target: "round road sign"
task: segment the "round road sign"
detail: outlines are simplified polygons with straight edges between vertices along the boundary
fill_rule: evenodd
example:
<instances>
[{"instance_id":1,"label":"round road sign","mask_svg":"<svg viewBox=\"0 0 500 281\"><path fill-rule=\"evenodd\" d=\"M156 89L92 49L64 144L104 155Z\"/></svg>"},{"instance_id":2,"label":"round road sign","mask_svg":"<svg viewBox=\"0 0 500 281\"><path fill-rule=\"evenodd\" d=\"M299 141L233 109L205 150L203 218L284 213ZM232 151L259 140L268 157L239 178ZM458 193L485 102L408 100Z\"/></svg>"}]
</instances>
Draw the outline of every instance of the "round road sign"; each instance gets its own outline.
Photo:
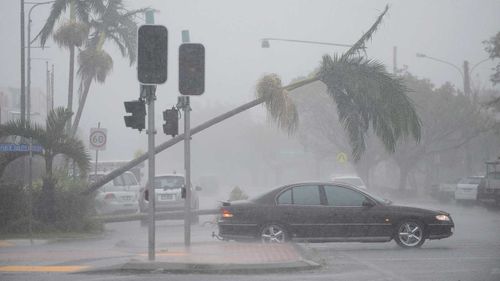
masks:
<instances>
[{"instance_id":1,"label":"round road sign","mask_svg":"<svg viewBox=\"0 0 500 281\"><path fill-rule=\"evenodd\" d=\"M92 128L90 134L89 138L90 148L96 150L104 150L106 145L107 137L107 130L102 128Z\"/></svg>"}]
</instances>

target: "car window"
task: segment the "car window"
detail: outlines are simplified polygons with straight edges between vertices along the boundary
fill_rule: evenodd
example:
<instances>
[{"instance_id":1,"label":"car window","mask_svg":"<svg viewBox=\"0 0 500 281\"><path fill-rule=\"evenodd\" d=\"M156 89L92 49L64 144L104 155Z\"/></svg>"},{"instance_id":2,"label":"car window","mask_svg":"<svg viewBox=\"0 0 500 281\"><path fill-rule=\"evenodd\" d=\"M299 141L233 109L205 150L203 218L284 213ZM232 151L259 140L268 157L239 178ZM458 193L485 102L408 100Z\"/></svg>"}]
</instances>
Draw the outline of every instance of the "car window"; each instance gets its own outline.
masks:
<instances>
[{"instance_id":1,"label":"car window","mask_svg":"<svg viewBox=\"0 0 500 281\"><path fill-rule=\"evenodd\" d=\"M180 188L184 185L184 177L182 176L163 176L159 177L155 177L155 188L165 188L169 189Z\"/></svg>"},{"instance_id":2,"label":"car window","mask_svg":"<svg viewBox=\"0 0 500 281\"><path fill-rule=\"evenodd\" d=\"M321 203L319 193L319 187L315 185L310 185L312 186L301 186L293 187L291 197L292 195L292 203L295 205L321 205Z\"/></svg>"},{"instance_id":3,"label":"car window","mask_svg":"<svg viewBox=\"0 0 500 281\"><path fill-rule=\"evenodd\" d=\"M351 206L357 206L355 207L362 206L363 201L367 198L361 193L347 188L336 186L326 186L324 187L327 200L329 206L336 206L340 207Z\"/></svg>"},{"instance_id":4,"label":"car window","mask_svg":"<svg viewBox=\"0 0 500 281\"><path fill-rule=\"evenodd\" d=\"M278 198L278 204L292 204L292 189L288 189L288 190L282 193Z\"/></svg>"},{"instance_id":5,"label":"car window","mask_svg":"<svg viewBox=\"0 0 500 281\"><path fill-rule=\"evenodd\" d=\"M123 176L123 180L126 186L127 185L138 185L137 181L135 177L132 173L124 173Z\"/></svg>"},{"instance_id":6,"label":"car window","mask_svg":"<svg viewBox=\"0 0 500 281\"><path fill-rule=\"evenodd\" d=\"M118 186L124 186L125 184L124 185L123 175L121 175L113 179L113 185Z\"/></svg>"}]
</instances>

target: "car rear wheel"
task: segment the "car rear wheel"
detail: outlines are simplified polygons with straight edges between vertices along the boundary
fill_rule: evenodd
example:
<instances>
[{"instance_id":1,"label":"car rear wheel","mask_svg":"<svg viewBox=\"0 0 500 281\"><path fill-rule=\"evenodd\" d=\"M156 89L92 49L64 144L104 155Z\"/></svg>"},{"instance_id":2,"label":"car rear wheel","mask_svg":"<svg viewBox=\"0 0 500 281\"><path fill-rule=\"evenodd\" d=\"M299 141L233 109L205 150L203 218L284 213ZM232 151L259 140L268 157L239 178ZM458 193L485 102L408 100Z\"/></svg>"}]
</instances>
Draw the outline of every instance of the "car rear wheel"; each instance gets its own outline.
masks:
<instances>
[{"instance_id":1,"label":"car rear wheel","mask_svg":"<svg viewBox=\"0 0 500 281\"><path fill-rule=\"evenodd\" d=\"M285 228L282 226L278 224L267 224L261 229L260 236L262 242L265 243L283 243L287 241L288 239L288 234Z\"/></svg>"},{"instance_id":2,"label":"car rear wheel","mask_svg":"<svg viewBox=\"0 0 500 281\"><path fill-rule=\"evenodd\" d=\"M425 236L423 224L417 221L413 220L405 220L399 224L396 228L396 232L394 236L396 243L400 246L404 248L416 248L421 246L425 241Z\"/></svg>"}]
</instances>

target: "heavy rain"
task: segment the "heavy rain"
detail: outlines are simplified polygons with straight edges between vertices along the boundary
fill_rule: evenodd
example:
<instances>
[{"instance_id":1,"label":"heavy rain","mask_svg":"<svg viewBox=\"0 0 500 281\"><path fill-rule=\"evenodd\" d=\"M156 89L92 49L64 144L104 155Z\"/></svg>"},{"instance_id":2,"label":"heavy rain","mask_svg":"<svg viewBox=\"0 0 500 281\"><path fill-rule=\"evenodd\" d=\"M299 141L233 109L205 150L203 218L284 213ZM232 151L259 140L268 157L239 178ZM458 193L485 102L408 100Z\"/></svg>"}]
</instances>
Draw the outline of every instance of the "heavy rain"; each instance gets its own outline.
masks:
<instances>
[{"instance_id":1,"label":"heavy rain","mask_svg":"<svg viewBox=\"0 0 500 281\"><path fill-rule=\"evenodd\" d=\"M460 281L500 280L500 87L500 2L495 0L419 1L322 1L286 0L256 1L64 0L46 1L5 0L0 3L0 164L0 280L315 280L431 280Z\"/></svg>"}]
</instances>

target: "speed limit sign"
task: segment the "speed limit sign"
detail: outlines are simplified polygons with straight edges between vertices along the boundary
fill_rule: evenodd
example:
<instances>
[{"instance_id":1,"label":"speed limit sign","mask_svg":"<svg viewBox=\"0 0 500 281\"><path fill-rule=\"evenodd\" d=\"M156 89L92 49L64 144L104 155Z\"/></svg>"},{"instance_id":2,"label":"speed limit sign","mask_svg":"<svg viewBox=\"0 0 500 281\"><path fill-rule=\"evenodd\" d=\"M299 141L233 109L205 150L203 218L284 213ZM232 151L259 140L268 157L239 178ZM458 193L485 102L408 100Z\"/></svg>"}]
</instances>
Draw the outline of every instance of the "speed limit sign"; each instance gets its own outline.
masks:
<instances>
[{"instance_id":1,"label":"speed limit sign","mask_svg":"<svg viewBox=\"0 0 500 281\"><path fill-rule=\"evenodd\" d=\"M89 141L90 145L90 149L99 150L105 150L107 139L107 129L101 128L91 128L90 133Z\"/></svg>"}]
</instances>

